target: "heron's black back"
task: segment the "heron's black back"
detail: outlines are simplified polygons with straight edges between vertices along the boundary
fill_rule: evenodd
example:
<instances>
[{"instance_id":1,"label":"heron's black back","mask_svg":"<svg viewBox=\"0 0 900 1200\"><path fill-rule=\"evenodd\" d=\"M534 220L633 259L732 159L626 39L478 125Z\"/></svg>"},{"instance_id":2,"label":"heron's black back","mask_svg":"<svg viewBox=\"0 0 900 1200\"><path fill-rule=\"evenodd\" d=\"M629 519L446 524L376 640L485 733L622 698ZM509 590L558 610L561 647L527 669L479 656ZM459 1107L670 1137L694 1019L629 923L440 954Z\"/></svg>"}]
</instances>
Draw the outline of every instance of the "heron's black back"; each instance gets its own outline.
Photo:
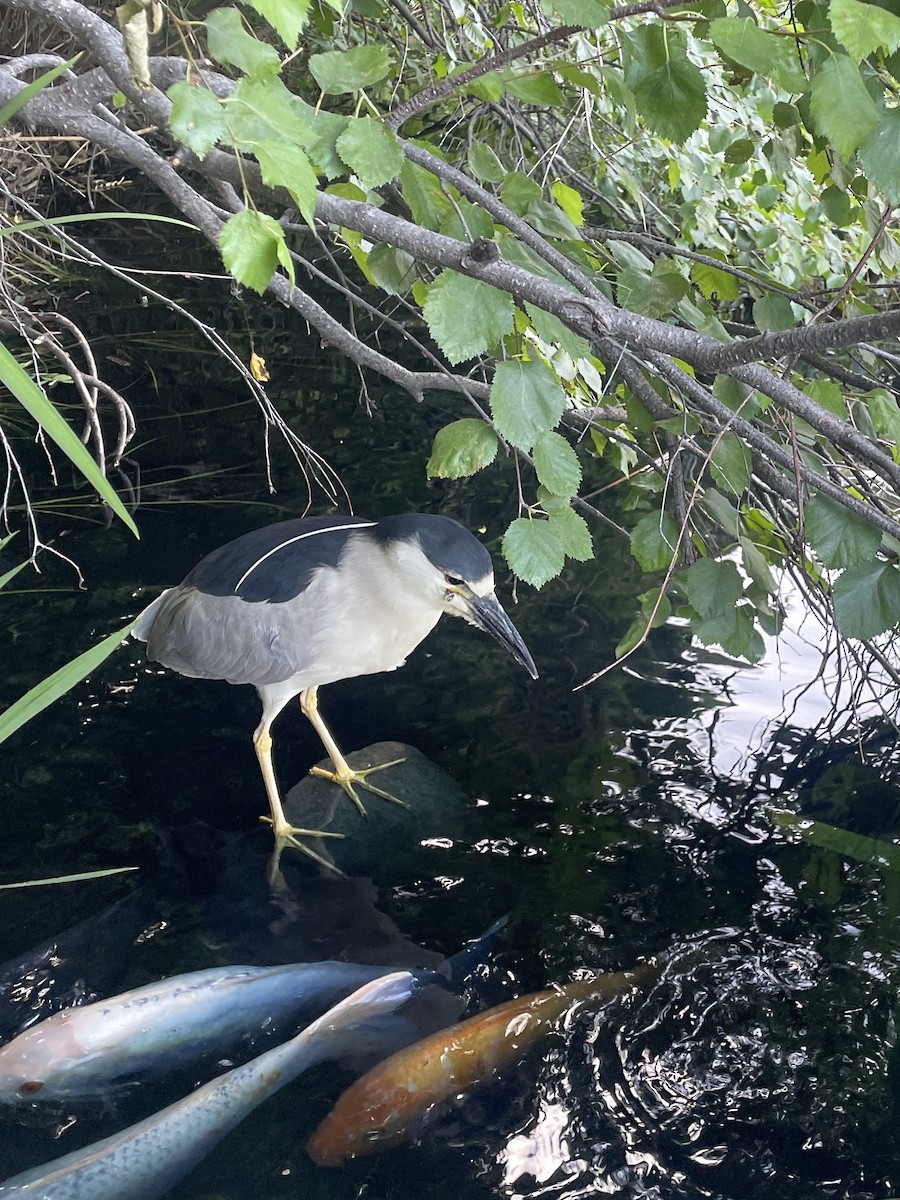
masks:
<instances>
[{"instance_id":1,"label":"heron's black back","mask_svg":"<svg viewBox=\"0 0 900 1200\"><path fill-rule=\"evenodd\" d=\"M180 586L216 596L235 595L247 602L284 603L296 597L308 587L316 570L322 567L336 567L347 542L347 527L356 527L365 530L373 524L358 517L329 516L295 519L281 522L252 531L210 553L189 573Z\"/></svg>"}]
</instances>

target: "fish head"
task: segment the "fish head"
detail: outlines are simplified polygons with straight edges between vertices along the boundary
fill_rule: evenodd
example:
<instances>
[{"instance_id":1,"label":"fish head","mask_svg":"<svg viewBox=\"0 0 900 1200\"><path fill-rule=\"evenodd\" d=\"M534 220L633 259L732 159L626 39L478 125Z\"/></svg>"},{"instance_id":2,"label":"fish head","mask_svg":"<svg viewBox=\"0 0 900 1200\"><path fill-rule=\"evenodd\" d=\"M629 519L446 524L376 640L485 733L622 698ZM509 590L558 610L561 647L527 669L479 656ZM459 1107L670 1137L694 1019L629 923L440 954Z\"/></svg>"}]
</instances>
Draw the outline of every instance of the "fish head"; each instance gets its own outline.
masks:
<instances>
[{"instance_id":1,"label":"fish head","mask_svg":"<svg viewBox=\"0 0 900 1200\"><path fill-rule=\"evenodd\" d=\"M86 1059L87 1051L78 1039L77 1032L65 1011L54 1015L26 1029L0 1050L0 1103L25 1103L35 1100L49 1100L61 1098L66 1094L64 1079Z\"/></svg>"}]
</instances>

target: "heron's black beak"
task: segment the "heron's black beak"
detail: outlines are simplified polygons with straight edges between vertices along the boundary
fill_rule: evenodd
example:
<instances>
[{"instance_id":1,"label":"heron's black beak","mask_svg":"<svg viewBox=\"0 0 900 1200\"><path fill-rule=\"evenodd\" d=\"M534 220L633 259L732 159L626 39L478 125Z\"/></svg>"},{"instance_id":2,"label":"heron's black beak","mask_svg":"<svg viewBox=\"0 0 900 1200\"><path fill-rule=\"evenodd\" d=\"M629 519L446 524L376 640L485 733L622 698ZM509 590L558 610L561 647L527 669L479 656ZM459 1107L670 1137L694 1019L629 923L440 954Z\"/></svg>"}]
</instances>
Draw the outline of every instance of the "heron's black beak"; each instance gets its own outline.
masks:
<instances>
[{"instance_id":1,"label":"heron's black beak","mask_svg":"<svg viewBox=\"0 0 900 1200\"><path fill-rule=\"evenodd\" d=\"M533 679L538 679L538 673L532 657L515 627L493 593L483 597L470 592L466 598L469 603L472 623L494 637L529 673Z\"/></svg>"}]
</instances>

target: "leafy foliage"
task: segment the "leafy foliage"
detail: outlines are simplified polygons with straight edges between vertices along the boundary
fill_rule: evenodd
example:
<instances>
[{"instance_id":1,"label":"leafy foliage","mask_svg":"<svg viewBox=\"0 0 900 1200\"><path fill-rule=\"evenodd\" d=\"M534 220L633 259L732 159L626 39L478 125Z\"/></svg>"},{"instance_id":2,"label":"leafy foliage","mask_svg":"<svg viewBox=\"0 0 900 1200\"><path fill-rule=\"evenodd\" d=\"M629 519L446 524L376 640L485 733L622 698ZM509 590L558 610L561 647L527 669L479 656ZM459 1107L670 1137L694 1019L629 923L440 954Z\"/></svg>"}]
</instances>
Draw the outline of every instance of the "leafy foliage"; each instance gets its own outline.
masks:
<instances>
[{"instance_id":1,"label":"leafy foliage","mask_svg":"<svg viewBox=\"0 0 900 1200\"><path fill-rule=\"evenodd\" d=\"M643 581L619 653L629 653L671 613L690 620L699 639L752 660L779 625L779 573L791 569L815 608L832 612L845 635L871 639L900 622L900 419L892 356L881 347L900 333L893 281L900 266L900 243L890 206L900 204L900 16L863 0L801 0L786 13L761 3L688 9L671 1L613 8L594 0L552 0L538 19L525 5L458 3L452 23L439 27L393 8L309 4L306 0L260 0L212 10L202 26L215 72L197 58L162 92L137 89L118 63L104 64L128 100L130 121L155 121L197 156L191 180L169 190L217 245L238 282L290 304L327 340L416 396L441 387L459 408L433 439L427 475L455 480L485 469L507 473L512 498L503 550L515 574L538 588L592 551L593 493L613 494ZM380 348L382 322L400 324L420 364L399 363ZM340 302L329 310L302 291L306 272L333 286ZM240 197L229 220L206 198L211 187ZM31 99L28 119L53 129L54 116Z\"/></svg>"}]
</instances>

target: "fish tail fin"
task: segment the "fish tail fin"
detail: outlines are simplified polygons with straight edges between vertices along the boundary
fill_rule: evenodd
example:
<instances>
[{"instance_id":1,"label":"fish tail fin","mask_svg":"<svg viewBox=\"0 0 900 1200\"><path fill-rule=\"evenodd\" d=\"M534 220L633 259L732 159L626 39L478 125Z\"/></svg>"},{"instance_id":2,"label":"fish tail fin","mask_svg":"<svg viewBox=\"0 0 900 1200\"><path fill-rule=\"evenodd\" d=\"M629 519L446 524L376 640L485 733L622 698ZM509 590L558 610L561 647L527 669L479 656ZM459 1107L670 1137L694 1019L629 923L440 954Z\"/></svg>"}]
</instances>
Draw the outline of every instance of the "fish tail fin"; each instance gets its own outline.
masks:
<instances>
[{"instance_id":1,"label":"fish tail fin","mask_svg":"<svg viewBox=\"0 0 900 1200\"><path fill-rule=\"evenodd\" d=\"M365 984L326 1012L303 1032L311 1042L321 1033L330 1043L333 1039L337 1043L328 1056L341 1054L341 1035L362 1024L368 1025L374 1018L392 1013L410 999L417 987L416 979L409 971L382 976Z\"/></svg>"}]
</instances>

